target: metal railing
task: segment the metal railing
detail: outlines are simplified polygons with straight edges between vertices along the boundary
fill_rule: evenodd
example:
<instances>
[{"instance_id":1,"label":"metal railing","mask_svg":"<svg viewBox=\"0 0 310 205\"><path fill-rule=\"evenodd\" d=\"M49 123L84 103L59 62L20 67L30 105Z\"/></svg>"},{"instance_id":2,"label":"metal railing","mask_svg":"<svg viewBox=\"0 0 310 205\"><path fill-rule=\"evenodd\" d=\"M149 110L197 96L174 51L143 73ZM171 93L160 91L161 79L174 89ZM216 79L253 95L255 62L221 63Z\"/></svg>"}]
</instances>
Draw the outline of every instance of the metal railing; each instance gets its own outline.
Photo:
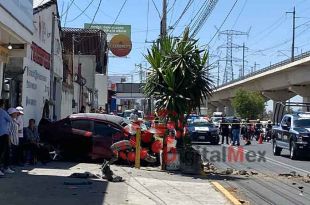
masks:
<instances>
[{"instance_id":1,"label":"metal railing","mask_svg":"<svg viewBox=\"0 0 310 205\"><path fill-rule=\"evenodd\" d=\"M279 62L274 64L272 64L266 67L261 69L254 72L252 72L244 76L240 77L236 79L220 85L217 87L215 88L218 89L225 86L229 85L247 78L257 75L262 73L279 67L296 61L310 56L310 51L308 51L294 57L294 61L291 61L291 58Z\"/></svg>"}]
</instances>

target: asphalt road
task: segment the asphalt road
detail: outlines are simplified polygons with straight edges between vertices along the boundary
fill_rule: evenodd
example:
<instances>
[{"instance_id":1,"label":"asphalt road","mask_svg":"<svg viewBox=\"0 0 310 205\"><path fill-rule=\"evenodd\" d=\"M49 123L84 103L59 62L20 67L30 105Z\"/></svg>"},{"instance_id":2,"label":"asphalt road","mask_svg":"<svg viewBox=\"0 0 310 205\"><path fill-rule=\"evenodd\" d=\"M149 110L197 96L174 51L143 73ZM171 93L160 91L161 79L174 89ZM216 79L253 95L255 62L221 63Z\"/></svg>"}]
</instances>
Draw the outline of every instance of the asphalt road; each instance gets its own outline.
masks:
<instances>
[{"instance_id":1,"label":"asphalt road","mask_svg":"<svg viewBox=\"0 0 310 205\"><path fill-rule=\"evenodd\" d=\"M250 160L249 162L245 156L243 161L239 161L240 157L235 162L233 157L229 158L229 152L236 154L238 148L225 145L218 145L200 144L193 145L194 148L200 151L204 158L204 161L212 161L212 162L218 170L227 170L227 168L232 168L236 170L244 170L250 173L249 175L243 175L233 174L228 176L214 177L215 180L219 180L220 183L239 198L249 204L271 204L288 205L292 204L305 205L310 205L310 183L305 183L303 178L310 174L310 158L305 158L301 160L293 160L289 159L289 151L282 151L281 156L272 156L272 143L257 144L255 142L249 146L241 146L240 152L242 152L242 147L244 156L251 154ZM279 176L279 174L295 174L298 176ZM251 171L254 172L255 176L251 174ZM219 158L217 153L221 153ZM227 154L223 156L223 152Z\"/></svg>"}]
</instances>

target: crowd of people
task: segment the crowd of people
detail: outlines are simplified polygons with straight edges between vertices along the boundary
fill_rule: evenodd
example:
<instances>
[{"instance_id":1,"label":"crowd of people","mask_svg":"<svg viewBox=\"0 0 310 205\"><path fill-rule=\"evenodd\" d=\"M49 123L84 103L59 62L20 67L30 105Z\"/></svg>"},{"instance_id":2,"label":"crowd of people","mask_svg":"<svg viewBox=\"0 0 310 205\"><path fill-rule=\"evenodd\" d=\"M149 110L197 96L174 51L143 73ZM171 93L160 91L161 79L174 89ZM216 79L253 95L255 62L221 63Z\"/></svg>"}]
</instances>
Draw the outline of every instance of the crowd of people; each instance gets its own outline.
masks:
<instances>
[{"instance_id":1,"label":"crowd of people","mask_svg":"<svg viewBox=\"0 0 310 205\"><path fill-rule=\"evenodd\" d=\"M225 118L223 117L220 124L220 133L222 138L221 143L222 144L226 143L235 146L235 145L240 146L240 139L242 136L245 141L245 145L250 145L251 143L252 138L256 138L257 141L260 136L260 135L263 131L263 125L260 120L261 119L257 119L255 123L251 123L248 119L244 120L241 120L236 117L233 118L231 122L230 122ZM270 120L269 120L266 126L266 140L270 140L271 138L271 134L272 124ZM228 142L231 141L231 143Z\"/></svg>"},{"instance_id":2,"label":"crowd of people","mask_svg":"<svg viewBox=\"0 0 310 205\"><path fill-rule=\"evenodd\" d=\"M23 117L24 113L23 111L23 107L19 106L15 108L10 108L6 111L3 107L3 102L0 101L0 152L0 176L4 176L6 174L10 174L14 173L13 166L22 166L26 163L31 164L35 164L40 154L40 139L36 123L34 119L30 119L27 127L24 127Z\"/></svg>"}]
</instances>

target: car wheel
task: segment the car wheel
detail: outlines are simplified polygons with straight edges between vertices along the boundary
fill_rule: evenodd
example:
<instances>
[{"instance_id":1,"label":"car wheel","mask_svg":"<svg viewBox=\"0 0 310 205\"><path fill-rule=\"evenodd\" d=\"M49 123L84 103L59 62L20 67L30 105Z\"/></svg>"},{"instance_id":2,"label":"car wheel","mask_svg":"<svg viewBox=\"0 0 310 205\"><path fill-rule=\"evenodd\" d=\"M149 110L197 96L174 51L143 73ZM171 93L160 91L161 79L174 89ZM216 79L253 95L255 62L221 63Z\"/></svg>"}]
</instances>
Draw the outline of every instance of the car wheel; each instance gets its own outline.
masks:
<instances>
[{"instance_id":1,"label":"car wheel","mask_svg":"<svg viewBox=\"0 0 310 205\"><path fill-rule=\"evenodd\" d=\"M276 156L280 156L282 149L283 148L279 148L277 145L275 139L273 142L273 154Z\"/></svg>"},{"instance_id":2,"label":"car wheel","mask_svg":"<svg viewBox=\"0 0 310 205\"><path fill-rule=\"evenodd\" d=\"M294 142L291 142L290 149L290 157L293 161L294 160L298 158L298 152L296 148L296 146Z\"/></svg>"}]
</instances>

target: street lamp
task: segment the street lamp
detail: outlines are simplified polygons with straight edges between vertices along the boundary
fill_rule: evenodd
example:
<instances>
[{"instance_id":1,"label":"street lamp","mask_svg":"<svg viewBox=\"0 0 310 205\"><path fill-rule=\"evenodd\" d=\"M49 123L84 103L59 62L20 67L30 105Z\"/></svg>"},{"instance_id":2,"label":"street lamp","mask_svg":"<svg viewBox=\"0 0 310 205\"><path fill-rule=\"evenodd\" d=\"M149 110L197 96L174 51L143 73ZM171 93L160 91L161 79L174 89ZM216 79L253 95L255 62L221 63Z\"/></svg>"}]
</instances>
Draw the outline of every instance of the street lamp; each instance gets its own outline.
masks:
<instances>
[{"instance_id":1,"label":"street lamp","mask_svg":"<svg viewBox=\"0 0 310 205\"><path fill-rule=\"evenodd\" d=\"M11 43L9 43L7 48L10 50L12 50L13 47L12 47Z\"/></svg>"}]
</instances>

